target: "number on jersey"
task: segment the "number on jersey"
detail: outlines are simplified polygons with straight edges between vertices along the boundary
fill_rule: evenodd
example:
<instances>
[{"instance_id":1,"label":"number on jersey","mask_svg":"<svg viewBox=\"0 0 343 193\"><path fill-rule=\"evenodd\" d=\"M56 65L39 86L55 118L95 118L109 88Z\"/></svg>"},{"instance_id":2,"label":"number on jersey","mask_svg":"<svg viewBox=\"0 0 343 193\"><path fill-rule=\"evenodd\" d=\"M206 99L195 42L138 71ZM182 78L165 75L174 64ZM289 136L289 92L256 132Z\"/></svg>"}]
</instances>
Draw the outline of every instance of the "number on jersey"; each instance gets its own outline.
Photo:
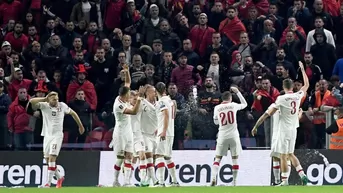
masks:
<instances>
[{"instance_id":1,"label":"number on jersey","mask_svg":"<svg viewBox=\"0 0 343 193\"><path fill-rule=\"evenodd\" d=\"M291 112L292 115L296 113L296 102L294 101L293 100L290 104L292 109Z\"/></svg>"},{"instance_id":2,"label":"number on jersey","mask_svg":"<svg viewBox=\"0 0 343 193\"><path fill-rule=\"evenodd\" d=\"M228 124L233 124L235 119L234 117L234 113L231 111L226 112L228 113L221 112L219 115L219 116L221 120L221 125L224 126Z\"/></svg>"}]
</instances>

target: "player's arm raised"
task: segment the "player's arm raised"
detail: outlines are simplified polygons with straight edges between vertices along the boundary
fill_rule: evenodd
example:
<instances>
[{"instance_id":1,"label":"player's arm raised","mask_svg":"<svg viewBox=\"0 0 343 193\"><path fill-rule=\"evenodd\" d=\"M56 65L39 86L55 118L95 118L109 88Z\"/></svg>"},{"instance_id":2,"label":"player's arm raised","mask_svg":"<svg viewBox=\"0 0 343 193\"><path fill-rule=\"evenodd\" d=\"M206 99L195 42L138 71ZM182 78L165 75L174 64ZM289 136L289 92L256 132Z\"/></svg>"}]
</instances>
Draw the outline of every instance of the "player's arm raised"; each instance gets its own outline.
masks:
<instances>
[{"instance_id":1,"label":"player's arm raised","mask_svg":"<svg viewBox=\"0 0 343 193\"><path fill-rule=\"evenodd\" d=\"M83 134L85 130L83 125L77 113L71 109L70 109L69 113L66 113L70 115L71 115L77 124L79 128L79 131L81 135Z\"/></svg>"},{"instance_id":2,"label":"player's arm raised","mask_svg":"<svg viewBox=\"0 0 343 193\"><path fill-rule=\"evenodd\" d=\"M130 89L131 83L131 79L129 69L129 67L126 63L124 66L123 64L123 69L125 73L125 81L124 85L125 87L129 87Z\"/></svg>"},{"instance_id":3,"label":"player's arm raised","mask_svg":"<svg viewBox=\"0 0 343 193\"><path fill-rule=\"evenodd\" d=\"M251 132L253 136L256 134L257 134L257 130L260 125L269 117L273 115L277 110L275 107L271 107L273 108L268 108L268 109L257 121Z\"/></svg>"},{"instance_id":4,"label":"player's arm raised","mask_svg":"<svg viewBox=\"0 0 343 193\"><path fill-rule=\"evenodd\" d=\"M51 92L45 97L36 97L29 100L29 102L26 107L26 111L27 109L28 111L29 105L32 105L31 107L33 108L31 109L37 109L41 108L38 104L41 102L47 102L49 97L50 96L54 94L58 94L55 92Z\"/></svg>"},{"instance_id":5,"label":"player's arm raised","mask_svg":"<svg viewBox=\"0 0 343 193\"><path fill-rule=\"evenodd\" d=\"M247 103L245 99L241 93L240 92L238 88L236 87L231 87L231 89L230 87L231 91L235 93L238 97L240 101L240 105L239 103L240 109L242 109L246 108L248 104Z\"/></svg>"},{"instance_id":6,"label":"player's arm raised","mask_svg":"<svg viewBox=\"0 0 343 193\"><path fill-rule=\"evenodd\" d=\"M140 106L142 98L140 96L139 98L138 96L137 101L135 105L132 109L128 108L125 109L123 113L126 114L132 115L136 115L138 112L141 105Z\"/></svg>"},{"instance_id":7,"label":"player's arm raised","mask_svg":"<svg viewBox=\"0 0 343 193\"><path fill-rule=\"evenodd\" d=\"M310 86L308 77L304 68L304 66L302 62L300 60L299 62L299 66L301 70L303 78L304 85L303 86L300 90L301 90L305 93L306 93L309 87Z\"/></svg>"}]
</instances>

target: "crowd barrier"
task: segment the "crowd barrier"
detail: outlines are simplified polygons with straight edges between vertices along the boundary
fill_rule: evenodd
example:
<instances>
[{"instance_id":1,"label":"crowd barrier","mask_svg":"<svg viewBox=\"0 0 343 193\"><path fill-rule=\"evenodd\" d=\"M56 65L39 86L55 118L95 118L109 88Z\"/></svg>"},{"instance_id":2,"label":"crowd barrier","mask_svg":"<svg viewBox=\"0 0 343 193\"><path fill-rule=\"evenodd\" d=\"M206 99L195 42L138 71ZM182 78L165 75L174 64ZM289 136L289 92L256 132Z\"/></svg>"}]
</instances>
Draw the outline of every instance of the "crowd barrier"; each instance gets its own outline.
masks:
<instances>
[{"instance_id":1,"label":"crowd barrier","mask_svg":"<svg viewBox=\"0 0 343 193\"><path fill-rule=\"evenodd\" d=\"M62 175L66 175L65 186L95 186L99 184L106 185L110 185L113 181L113 167L115 160L115 155L110 151L64 151L60 153L58 161L58 168ZM10 187L15 186L36 187L46 181L47 166L42 157L42 152L1 152L0 161L0 186L5 186ZM343 151L325 150L297 150L296 153L312 185L343 185L342 171L343 165ZM173 151L173 159L176 165L177 177L182 186L204 186L210 184L211 167L213 162L215 151L211 150L191 150L187 151ZM268 186L273 182L272 165L269 150L244 150L239 159L240 169L237 182L238 186ZM230 157L224 157L222 162L217 181L219 185L230 185L232 182L232 167ZM300 180L296 172L293 169L290 178L290 184L299 184ZM139 180L138 171L136 167L135 169L132 182L136 184ZM170 181L166 168L166 180ZM55 179L52 183L56 183Z\"/></svg>"}]
</instances>

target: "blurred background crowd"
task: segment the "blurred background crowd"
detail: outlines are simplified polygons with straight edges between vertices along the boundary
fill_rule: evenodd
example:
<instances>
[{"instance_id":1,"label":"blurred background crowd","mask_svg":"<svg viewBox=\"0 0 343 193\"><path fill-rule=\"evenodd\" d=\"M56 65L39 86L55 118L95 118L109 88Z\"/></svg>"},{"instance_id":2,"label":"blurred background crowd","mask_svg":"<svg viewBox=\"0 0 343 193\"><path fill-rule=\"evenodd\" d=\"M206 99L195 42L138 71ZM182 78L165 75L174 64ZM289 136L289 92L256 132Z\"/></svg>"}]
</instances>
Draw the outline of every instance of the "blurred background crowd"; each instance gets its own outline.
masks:
<instances>
[{"instance_id":1,"label":"blurred background crowd","mask_svg":"<svg viewBox=\"0 0 343 193\"><path fill-rule=\"evenodd\" d=\"M331 0L134 0L0 0L0 47L0 149L41 149L42 138L40 134L42 125L42 116L40 111L26 112L25 107L31 97L43 97L50 91L58 91L61 101L65 102L78 113L87 131L80 137L76 123L68 116L65 120L65 149L107 149L112 136L114 121L112 110L114 100L123 81L122 64L129 64L132 81L132 90L146 84L155 85L159 80L168 84L168 93L178 104L176 121L174 149L211 149L215 147L215 141L218 128L213 122L213 107L221 102L221 92L228 90L230 86L238 86L242 93L249 103L248 107L237 115L238 126L243 146L250 148L270 147L271 121L267 120L254 138L250 134L253 124L276 99L282 90L282 81L287 78L295 80L295 91L302 87L303 82L297 61L303 61L310 81L310 90L302 101L302 108L304 112L298 132L297 148L325 148L325 113L342 104L343 70L343 56L343 6L340 1Z\"/></svg>"}]
</instances>

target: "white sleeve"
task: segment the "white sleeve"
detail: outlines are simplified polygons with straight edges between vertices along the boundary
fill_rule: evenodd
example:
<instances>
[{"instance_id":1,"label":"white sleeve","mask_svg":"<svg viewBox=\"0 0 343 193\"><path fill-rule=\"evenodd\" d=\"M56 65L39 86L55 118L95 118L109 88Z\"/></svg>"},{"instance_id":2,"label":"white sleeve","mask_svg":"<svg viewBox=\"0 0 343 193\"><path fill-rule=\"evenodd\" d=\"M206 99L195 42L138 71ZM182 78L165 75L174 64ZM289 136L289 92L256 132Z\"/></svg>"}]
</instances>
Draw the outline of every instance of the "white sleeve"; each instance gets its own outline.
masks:
<instances>
[{"instance_id":1,"label":"white sleeve","mask_svg":"<svg viewBox=\"0 0 343 193\"><path fill-rule=\"evenodd\" d=\"M280 107L281 105L282 107L282 99L279 97L278 96L275 102L275 107L273 108L279 109Z\"/></svg>"},{"instance_id":2,"label":"white sleeve","mask_svg":"<svg viewBox=\"0 0 343 193\"><path fill-rule=\"evenodd\" d=\"M161 112L166 109L168 109L167 105L164 101L160 100L162 101L159 101L158 106L160 112L161 110Z\"/></svg>"},{"instance_id":3,"label":"white sleeve","mask_svg":"<svg viewBox=\"0 0 343 193\"><path fill-rule=\"evenodd\" d=\"M38 109L42 109L41 110L49 108L49 104L46 102L39 102L37 103Z\"/></svg>"},{"instance_id":4,"label":"white sleeve","mask_svg":"<svg viewBox=\"0 0 343 193\"><path fill-rule=\"evenodd\" d=\"M305 93L301 90L296 93L299 95L300 99L302 99L305 95Z\"/></svg>"},{"instance_id":5,"label":"white sleeve","mask_svg":"<svg viewBox=\"0 0 343 193\"><path fill-rule=\"evenodd\" d=\"M125 109L126 111L126 106L125 105L121 103L117 104L115 102L114 107L114 112L117 112L124 113Z\"/></svg>"},{"instance_id":6,"label":"white sleeve","mask_svg":"<svg viewBox=\"0 0 343 193\"><path fill-rule=\"evenodd\" d=\"M60 103L61 105L61 107L64 113L66 114L70 114L71 110L71 108L66 104L62 102Z\"/></svg>"},{"instance_id":7,"label":"white sleeve","mask_svg":"<svg viewBox=\"0 0 343 193\"><path fill-rule=\"evenodd\" d=\"M273 109L276 109L276 104L274 103L272 104L268 107L268 108L265 113L266 113L270 116L271 116L269 112Z\"/></svg>"},{"instance_id":8,"label":"white sleeve","mask_svg":"<svg viewBox=\"0 0 343 193\"><path fill-rule=\"evenodd\" d=\"M214 111L213 120L215 125L218 125L219 124L218 115L217 109L215 106Z\"/></svg>"},{"instance_id":9,"label":"white sleeve","mask_svg":"<svg viewBox=\"0 0 343 193\"><path fill-rule=\"evenodd\" d=\"M245 99L241 93L239 92L238 91L237 95L240 101L240 104L237 104L237 110L241 110L247 107L247 103Z\"/></svg>"}]
</instances>

